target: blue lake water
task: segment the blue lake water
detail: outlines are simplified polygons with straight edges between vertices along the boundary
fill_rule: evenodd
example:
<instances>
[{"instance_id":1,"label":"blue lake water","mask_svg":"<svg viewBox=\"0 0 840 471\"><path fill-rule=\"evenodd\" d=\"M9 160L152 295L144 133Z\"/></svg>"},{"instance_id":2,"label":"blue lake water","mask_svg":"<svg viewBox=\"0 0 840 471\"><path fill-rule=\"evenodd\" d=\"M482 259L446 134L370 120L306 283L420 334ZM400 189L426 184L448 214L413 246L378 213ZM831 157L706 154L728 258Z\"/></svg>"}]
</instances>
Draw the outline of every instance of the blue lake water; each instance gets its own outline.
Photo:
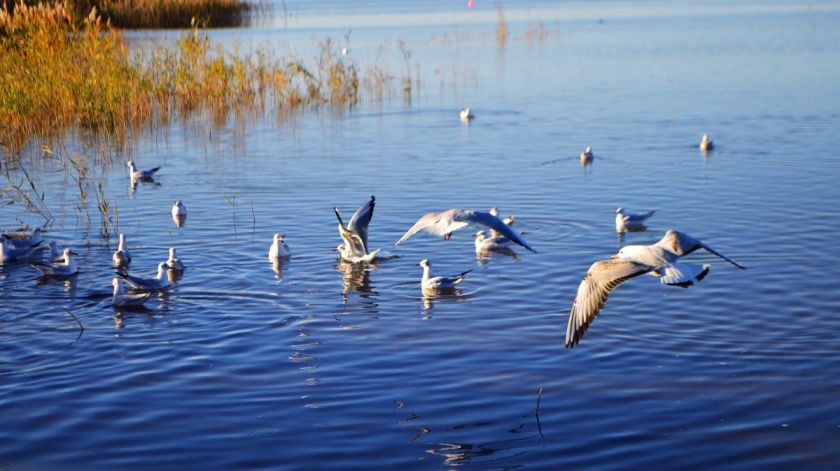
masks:
<instances>
[{"instance_id":1,"label":"blue lake water","mask_svg":"<svg viewBox=\"0 0 840 471\"><path fill-rule=\"evenodd\" d=\"M399 73L403 64L393 44L401 38L411 52L412 74L421 76L409 104L400 91L346 112L308 111L284 121L263 116L209 130L200 124L177 124L136 137L129 150L96 167L133 253L132 274L151 274L173 245L188 268L170 295L149 301L146 311L117 312L110 306L111 254L116 246L79 221L78 192L70 174L50 160L24 158L56 219L47 236L79 251L82 273L72 282L43 282L26 263L0 265L0 465L9 467L116 468L452 469L561 468L728 468L801 466L826 469L840 466L840 326L840 253L834 241L840 228L840 87L840 3L727 4L590 2L514 4L507 8L508 41L496 42L496 13L491 3L479 1L473 19L464 2L359 3L349 53L362 64L377 60ZM624 243L653 243L670 227L689 233L749 267L745 272L701 252L690 259L713 264L709 277L691 289L665 287L652 277L637 278L617 288L576 349L563 348L566 320L581 278L592 262L609 257ZM454 207L485 210L493 205L518 216L516 227L538 252L477 257L468 228L447 241L420 233L398 248L391 245L425 212ZM280 42L305 56L327 35L340 39L346 31L334 19L355 13L346 2L288 2L294 17L249 29L213 31L212 37L232 43ZM340 243L332 206L349 215L372 194L377 198L369 245L399 257L362 271L338 264L333 248ZM424 257L443 275L472 269L458 296L424 299L418 286ZM613 211L620 206L636 211L658 209L647 231L616 239ZM124 161L131 157L141 168L162 164L157 185L141 185L131 192ZM265 256L273 233L285 233L293 255L277 272ZM0 208L2 230L41 220L15 205ZM190 212L185 227L176 228L168 212L175 199L182 199ZM706 157L696 147L703 132L710 132L718 148ZM577 155L589 144L597 155L593 164L582 168ZM467 104L477 116L469 125L460 124L457 110ZM137 43L173 33L139 32L127 35ZM406 18L397 28L382 27L383 14ZM545 37L528 36L543 23Z\"/></svg>"}]
</instances>

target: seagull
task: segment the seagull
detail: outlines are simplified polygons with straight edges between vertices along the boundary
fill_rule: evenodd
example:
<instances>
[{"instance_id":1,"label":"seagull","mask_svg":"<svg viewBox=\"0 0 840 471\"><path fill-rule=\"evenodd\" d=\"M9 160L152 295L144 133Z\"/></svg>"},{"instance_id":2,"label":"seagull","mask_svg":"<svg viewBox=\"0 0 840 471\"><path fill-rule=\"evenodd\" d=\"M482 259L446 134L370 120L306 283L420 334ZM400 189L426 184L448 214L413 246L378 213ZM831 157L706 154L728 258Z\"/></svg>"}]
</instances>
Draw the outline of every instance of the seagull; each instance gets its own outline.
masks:
<instances>
[{"instance_id":1,"label":"seagull","mask_svg":"<svg viewBox=\"0 0 840 471\"><path fill-rule=\"evenodd\" d=\"M627 213L621 207L616 210L616 216L615 220L616 228L616 232L620 234L625 232L644 231L646 228L644 222L654 214L656 210L641 214L633 214Z\"/></svg>"},{"instance_id":2,"label":"seagull","mask_svg":"<svg viewBox=\"0 0 840 471\"><path fill-rule=\"evenodd\" d=\"M162 167L158 166L148 170L138 170L132 160L127 161L127 165L129 169L131 179L132 183L140 181L146 182L150 182L154 181L154 175Z\"/></svg>"},{"instance_id":3,"label":"seagull","mask_svg":"<svg viewBox=\"0 0 840 471\"><path fill-rule=\"evenodd\" d=\"M511 214L502 220L506 224L504 225L510 226L514 223L516 219L516 215ZM494 216L499 217L499 211L497 207L494 207L490 209L489 213ZM498 236L499 234L494 229L490 229L491 236Z\"/></svg>"},{"instance_id":4,"label":"seagull","mask_svg":"<svg viewBox=\"0 0 840 471\"><path fill-rule=\"evenodd\" d=\"M67 277L75 275L79 273L78 267L72 257L73 253L70 248L65 248L63 252L63 263L47 264L36 262L29 264L46 276L59 277Z\"/></svg>"},{"instance_id":5,"label":"seagull","mask_svg":"<svg viewBox=\"0 0 840 471\"><path fill-rule=\"evenodd\" d=\"M565 346L570 349L577 344L589 325L603 306L612 290L625 281L644 274L649 274L660 277L661 284L684 287L690 286L702 280L709 272L711 266L678 262L678 259L699 249L703 249L731 263L742 270L747 268L714 250L700 241L686 234L669 229L658 242L650 245L631 245L623 247L618 253L609 259L595 262L588 270L579 287L568 319Z\"/></svg>"},{"instance_id":6,"label":"seagull","mask_svg":"<svg viewBox=\"0 0 840 471\"><path fill-rule=\"evenodd\" d=\"M437 235L442 235L446 241L451 237L452 232L469 225L486 226L531 251L536 252L515 232L499 218L488 212L454 209L450 209L442 212L431 212L421 217L394 245L399 245L421 230Z\"/></svg>"},{"instance_id":7,"label":"seagull","mask_svg":"<svg viewBox=\"0 0 840 471\"><path fill-rule=\"evenodd\" d=\"M356 211L351 218L347 226L345 226L338 209L334 207L334 211L338 220L338 230L344 244L338 246L337 249L342 259L351 263L370 262L375 258L381 249L377 249L372 252L368 252L368 227L372 218L375 205L375 197L371 196L369 200L362 204Z\"/></svg>"},{"instance_id":8,"label":"seagull","mask_svg":"<svg viewBox=\"0 0 840 471\"><path fill-rule=\"evenodd\" d=\"M43 240L42 235L42 229L39 226L32 231L31 237L24 234L22 238L19 234L4 234L2 235L6 242L15 248L20 249L29 249L40 245Z\"/></svg>"},{"instance_id":9,"label":"seagull","mask_svg":"<svg viewBox=\"0 0 840 471\"><path fill-rule=\"evenodd\" d=\"M181 200L177 200L174 204L171 211L173 220L177 227L181 227L185 221L187 216L186 206L183 204Z\"/></svg>"},{"instance_id":10,"label":"seagull","mask_svg":"<svg viewBox=\"0 0 840 471\"><path fill-rule=\"evenodd\" d=\"M594 159L594 155L590 146L587 146L584 151L580 154L580 159L582 164L585 164L590 162Z\"/></svg>"},{"instance_id":11,"label":"seagull","mask_svg":"<svg viewBox=\"0 0 840 471\"><path fill-rule=\"evenodd\" d=\"M289 257L291 254L290 250L288 246L285 242L285 235L275 234L273 240L273 242L269 249L268 256L269 259L276 259L280 258Z\"/></svg>"},{"instance_id":12,"label":"seagull","mask_svg":"<svg viewBox=\"0 0 840 471\"><path fill-rule=\"evenodd\" d=\"M714 149L714 145L712 141L707 133L704 133L701 139L701 141L699 145L700 150L706 152L710 151Z\"/></svg>"},{"instance_id":13,"label":"seagull","mask_svg":"<svg viewBox=\"0 0 840 471\"><path fill-rule=\"evenodd\" d=\"M512 242L509 238L502 235L493 235L493 231L491 231L491 235L488 237L483 230L475 233L475 242L476 252L508 248Z\"/></svg>"},{"instance_id":14,"label":"seagull","mask_svg":"<svg viewBox=\"0 0 840 471\"><path fill-rule=\"evenodd\" d=\"M430 264L427 259L423 259L417 265L423 267L423 275L421 283L421 289L424 291L440 291L451 290L464 279L466 275L473 270L469 270L452 277L437 276L432 278L430 275Z\"/></svg>"},{"instance_id":15,"label":"seagull","mask_svg":"<svg viewBox=\"0 0 840 471\"><path fill-rule=\"evenodd\" d=\"M119 244L117 249L112 256L112 260L115 267L120 268L124 268L129 266L131 262L131 257L130 253L126 248L126 239L125 235L121 233L119 236Z\"/></svg>"},{"instance_id":16,"label":"seagull","mask_svg":"<svg viewBox=\"0 0 840 471\"><path fill-rule=\"evenodd\" d=\"M341 54L344 56L347 56L349 53L350 52L348 48L347 47L343 47L341 50Z\"/></svg>"},{"instance_id":17,"label":"seagull","mask_svg":"<svg viewBox=\"0 0 840 471\"><path fill-rule=\"evenodd\" d=\"M460 117L461 121L466 122L468 122L474 119L474 115L471 113L471 109L469 108L465 108L460 111Z\"/></svg>"},{"instance_id":18,"label":"seagull","mask_svg":"<svg viewBox=\"0 0 840 471\"><path fill-rule=\"evenodd\" d=\"M143 304L151 297L152 293L148 292L133 294L125 294L123 290L119 278L112 278L112 284L114 288L112 300L112 305L116 307L121 307L138 306Z\"/></svg>"},{"instance_id":19,"label":"seagull","mask_svg":"<svg viewBox=\"0 0 840 471\"><path fill-rule=\"evenodd\" d=\"M48 245L50 249L50 253L48 259L50 263L64 263L63 250L59 250L57 241L50 241Z\"/></svg>"},{"instance_id":20,"label":"seagull","mask_svg":"<svg viewBox=\"0 0 840 471\"><path fill-rule=\"evenodd\" d=\"M120 271L116 273L121 277L134 289L141 291L151 291L166 290L171 286L169 280L165 275L166 267L166 262L161 262L158 266L157 275L152 278L142 278L129 275Z\"/></svg>"},{"instance_id":21,"label":"seagull","mask_svg":"<svg viewBox=\"0 0 840 471\"><path fill-rule=\"evenodd\" d=\"M29 258L37 251L43 248L40 244L30 248L16 248L4 238L0 238L0 265L6 262L16 261L16 260Z\"/></svg>"},{"instance_id":22,"label":"seagull","mask_svg":"<svg viewBox=\"0 0 840 471\"><path fill-rule=\"evenodd\" d=\"M174 247L170 247L169 251L169 255L168 259L164 262L168 270L180 271L184 271L184 266L181 260L177 257L176 253L176 249Z\"/></svg>"}]
</instances>

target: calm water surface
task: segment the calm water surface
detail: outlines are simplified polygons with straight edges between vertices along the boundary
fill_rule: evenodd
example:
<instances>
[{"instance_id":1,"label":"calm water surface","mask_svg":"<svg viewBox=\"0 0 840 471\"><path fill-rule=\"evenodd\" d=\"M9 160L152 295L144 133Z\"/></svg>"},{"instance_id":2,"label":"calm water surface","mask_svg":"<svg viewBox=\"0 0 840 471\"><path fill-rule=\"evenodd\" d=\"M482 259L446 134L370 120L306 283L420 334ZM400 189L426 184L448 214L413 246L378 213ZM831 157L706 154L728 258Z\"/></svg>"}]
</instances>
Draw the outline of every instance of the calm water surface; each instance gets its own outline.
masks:
<instances>
[{"instance_id":1,"label":"calm water surface","mask_svg":"<svg viewBox=\"0 0 840 471\"><path fill-rule=\"evenodd\" d=\"M0 266L0 464L7 466L92 468L263 467L296 469L453 468L585 468L801 466L826 469L840 466L840 314L838 234L840 97L840 4L710 5L706 11L678 1L660 9L645 3L634 16L627 3L537 4L510 10L509 41L501 48L495 41L495 19L453 27L440 3L416 3L415 13L439 17L437 23L402 28L356 27L351 54L368 59L383 42L405 39L423 78L410 106L399 95L340 115L324 110L306 113L283 124L264 118L210 132L200 126L175 125L138 139L130 153L98 168L134 255L133 274L151 273L175 245L188 270L170 295L149 302L145 311L115 312L109 301L113 245L86 231L77 218L75 181L53 163L27 159L57 219L48 235L80 252L82 272L73 282L44 282L25 263ZM744 272L702 253L691 258L714 264L709 278L692 289L667 288L646 276L617 289L576 350L563 349L566 319L579 282L588 265L617 251L613 212L618 205L634 210L659 209L648 232L631 234L622 243L649 243L669 228L684 230L748 266ZM452 207L486 209L493 205L518 215L517 227L539 252L477 258L467 229L447 241L421 233L399 248L391 246L420 214ZM339 265L332 250L339 242L332 206L349 214L372 193L377 197L369 244L399 257L362 271ZM424 301L419 289L422 257L442 274L473 269L459 296ZM270 27L212 34L307 44L328 34L339 38L345 30ZM130 190L124 160L131 157L142 167L163 164L158 184ZM276 272L265 257L273 233L285 233L294 256ZM40 220L12 205L0 209L3 228ZM175 199L183 199L190 213L185 227L175 228L168 211ZM530 41L523 38L543 8L549 37ZM312 16L347 13L344 4L313 4ZM695 145L707 130L719 147L705 158ZM472 106L477 117L468 127L457 121L461 104ZM576 155L589 144L599 157L583 169ZM81 339L75 322L64 310L70 309L85 326ZM289 3L296 14L305 14L305 4ZM536 392L544 389L537 418Z\"/></svg>"}]
</instances>

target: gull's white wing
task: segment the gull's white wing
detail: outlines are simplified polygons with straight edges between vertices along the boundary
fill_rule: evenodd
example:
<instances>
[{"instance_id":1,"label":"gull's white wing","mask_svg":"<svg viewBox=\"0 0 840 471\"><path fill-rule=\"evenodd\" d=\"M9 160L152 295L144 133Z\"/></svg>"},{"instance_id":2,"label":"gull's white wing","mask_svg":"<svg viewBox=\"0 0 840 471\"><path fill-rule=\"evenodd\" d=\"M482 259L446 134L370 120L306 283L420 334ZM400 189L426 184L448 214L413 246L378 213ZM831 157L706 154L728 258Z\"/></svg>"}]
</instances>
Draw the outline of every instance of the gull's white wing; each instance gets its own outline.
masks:
<instances>
[{"instance_id":1,"label":"gull's white wing","mask_svg":"<svg viewBox=\"0 0 840 471\"><path fill-rule=\"evenodd\" d=\"M446 211L429 213L421 217L394 245L399 245L416 233L423 230L436 235L443 236L468 225L468 221L454 219L456 214L465 212L455 209L451 209Z\"/></svg>"},{"instance_id":2,"label":"gull's white wing","mask_svg":"<svg viewBox=\"0 0 840 471\"><path fill-rule=\"evenodd\" d=\"M375 197L371 196L369 200L360 206L352 216L347 226L348 229L356 233L361 239L364 245L365 251L367 251L368 243L368 227L372 218L375 205Z\"/></svg>"},{"instance_id":3,"label":"gull's white wing","mask_svg":"<svg viewBox=\"0 0 840 471\"><path fill-rule=\"evenodd\" d=\"M580 284L568 319L565 343L566 348L572 348L577 344L592 321L603 306L612 290L625 281L630 279L653 271L655 267L624 259L609 259L595 262L589 269Z\"/></svg>"},{"instance_id":4,"label":"gull's white wing","mask_svg":"<svg viewBox=\"0 0 840 471\"><path fill-rule=\"evenodd\" d=\"M533 252L536 252L515 232L502 220L488 212L474 211L459 211L454 215L455 221L464 221L472 224L485 226L508 238L518 244Z\"/></svg>"}]
</instances>

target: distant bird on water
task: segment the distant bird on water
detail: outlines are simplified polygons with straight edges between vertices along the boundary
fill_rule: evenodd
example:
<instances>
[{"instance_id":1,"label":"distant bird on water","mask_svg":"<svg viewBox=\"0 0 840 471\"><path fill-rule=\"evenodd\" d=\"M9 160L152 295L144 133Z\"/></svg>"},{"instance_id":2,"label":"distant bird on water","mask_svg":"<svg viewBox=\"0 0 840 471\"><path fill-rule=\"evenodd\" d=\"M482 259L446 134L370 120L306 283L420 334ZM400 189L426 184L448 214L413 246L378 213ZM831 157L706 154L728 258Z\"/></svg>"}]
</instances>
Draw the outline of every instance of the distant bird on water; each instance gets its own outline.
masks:
<instances>
[{"instance_id":1,"label":"distant bird on water","mask_svg":"<svg viewBox=\"0 0 840 471\"><path fill-rule=\"evenodd\" d=\"M702 137L700 142L699 147L702 151L706 152L710 151L714 149L714 144L707 133L704 133Z\"/></svg>"},{"instance_id":2,"label":"distant bird on water","mask_svg":"<svg viewBox=\"0 0 840 471\"><path fill-rule=\"evenodd\" d=\"M741 269L745 267L714 250L700 241L686 234L669 229L659 242L649 245L631 245L623 247L617 254L608 259L595 262L589 269L580 284L568 318L565 345L568 349L575 346L605 303L611 291L624 282L641 275L650 274L660 277L661 284L686 287L702 280L709 272L711 266L679 262L680 257L687 255L699 249L703 249L731 263Z\"/></svg>"},{"instance_id":3,"label":"distant bird on water","mask_svg":"<svg viewBox=\"0 0 840 471\"><path fill-rule=\"evenodd\" d=\"M285 241L285 235L275 234L273 238L273 242L269 249L268 256L269 259L276 259L288 257L291 255L291 251Z\"/></svg>"},{"instance_id":4,"label":"distant bird on water","mask_svg":"<svg viewBox=\"0 0 840 471\"><path fill-rule=\"evenodd\" d=\"M431 270L429 260L425 259L419 262L418 266L423 267L423 276L421 282L421 289L425 292L431 292L451 290L464 279L466 275L472 271L472 269L451 277L439 276L431 277Z\"/></svg>"},{"instance_id":5,"label":"distant bird on water","mask_svg":"<svg viewBox=\"0 0 840 471\"><path fill-rule=\"evenodd\" d=\"M591 162L594 158L594 155L590 146L587 146L584 151L580 154L580 159L582 164L587 164Z\"/></svg>"},{"instance_id":6,"label":"distant bird on water","mask_svg":"<svg viewBox=\"0 0 840 471\"><path fill-rule=\"evenodd\" d=\"M113 253L112 259L114 266L118 268L125 268L129 266L131 262L131 255L126 246L126 239L125 235L121 233L119 236L119 242L117 250Z\"/></svg>"},{"instance_id":7,"label":"distant bird on water","mask_svg":"<svg viewBox=\"0 0 840 471\"><path fill-rule=\"evenodd\" d=\"M465 108L460 111L460 118L462 122L468 122L474 119L474 115L472 113L470 108Z\"/></svg>"},{"instance_id":8,"label":"distant bird on water","mask_svg":"<svg viewBox=\"0 0 840 471\"><path fill-rule=\"evenodd\" d=\"M615 225L616 223L616 232L620 234L626 232L634 232L646 230L645 221L656 213L656 209L642 214L634 214L628 213L622 208L618 208L616 211Z\"/></svg>"},{"instance_id":9,"label":"distant bird on water","mask_svg":"<svg viewBox=\"0 0 840 471\"><path fill-rule=\"evenodd\" d=\"M185 206L181 200L177 200L174 204L171 210L172 217L177 227L181 227L184 223L186 219L187 215L187 211Z\"/></svg>"},{"instance_id":10,"label":"distant bird on water","mask_svg":"<svg viewBox=\"0 0 840 471\"><path fill-rule=\"evenodd\" d=\"M138 170L132 160L127 161L127 163L129 170L132 183L141 182L154 182L154 175L162 168L158 166L148 170Z\"/></svg>"},{"instance_id":11,"label":"distant bird on water","mask_svg":"<svg viewBox=\"0 0 840 471\"><path fill-rule=\"evenodd\" d=\"M63 252L63 261L60 263L47 264L41 263L31 263L31 266L35 268L45 276L60 277L67 277L75 275L79 272L78 267L73 258L71 249L65 248Z\"/></svg>"}]
</instances>

